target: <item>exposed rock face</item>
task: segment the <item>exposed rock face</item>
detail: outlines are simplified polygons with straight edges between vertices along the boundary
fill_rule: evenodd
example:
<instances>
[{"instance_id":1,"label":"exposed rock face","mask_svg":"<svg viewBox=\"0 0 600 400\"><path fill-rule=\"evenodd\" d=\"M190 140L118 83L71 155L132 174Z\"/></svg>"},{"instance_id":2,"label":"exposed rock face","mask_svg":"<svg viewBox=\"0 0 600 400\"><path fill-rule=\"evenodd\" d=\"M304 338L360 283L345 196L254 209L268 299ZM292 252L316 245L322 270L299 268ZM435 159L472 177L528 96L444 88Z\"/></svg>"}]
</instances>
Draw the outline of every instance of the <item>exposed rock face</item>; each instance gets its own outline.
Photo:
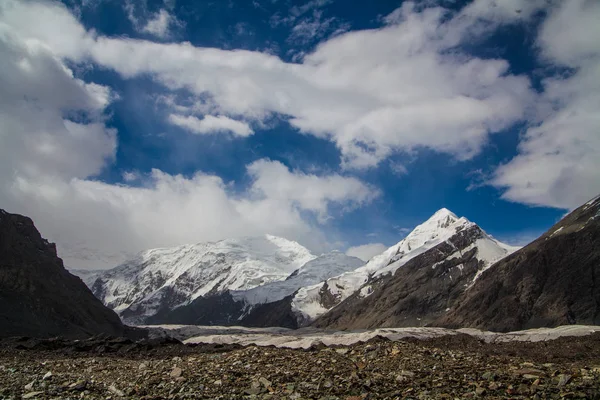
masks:
<instances>
[{"instance_id":1,"label":"exposed rock face","mask_svg":"<svg viewBox=\"0 0 600 400\"><path fill-rule=\"evenodd\" d=\"M196 325L214 325L227 326L236 325L252 327L283 327L295 329L299 327L298 316L292 311L291 304L292 296L288 296L283 299L261 304L249 305L242 300L236 300L228 291L204 297L199 297L187 305L170 310L166 309L150 317L146 320L148 324L173 324Z\"/></svg>"},{"instance_id":2,"label":"exposed rock face","mask_svg":"<svg viewBox=\"0 0 600 400\"><path fill-rule=\"evenodd\" d=\"M64 267L62 261L57 255L55 245L43 239L30 218L0 210L0 336L16 336L81 338L98 334L121 336L126 330L117 315L101 303L79 278L69 273Z\"/></svg>"},{"instance_id":3,"label":"exposed rock face","mask_svg":"<svg viewBox=\"0 0 600 400\"><path fill-rule=\"evenodd\" d=\"M450 327L471 327L496 331L507 331L541 327L551 327L567 324L600 324L600 198L596 198L569 214L538 239L527 246L497 263L480 277L475 285L462 296L451 311L438 320L435 324Z\"/></svg>"},{"instance_id":4,"label":"exposed rock face","mask_svg":"<svg viewBox=\"0 0 600 400\"><path fill-rule=\"evenodd\" d=\"M480 256L481 249L476 245L479 241L490 239L476 224L471 224L459 229L453 236L413 258L397 269L394 274L376 276L358 291L327 313L314 321L313 326L325 328L342 329L357 329L381 327L403 327L424 326L429 324L445 313L447 309L452 307L461 294L472 284L478 273L486 267L485 258Z\"/></svg>"}]
</instances>

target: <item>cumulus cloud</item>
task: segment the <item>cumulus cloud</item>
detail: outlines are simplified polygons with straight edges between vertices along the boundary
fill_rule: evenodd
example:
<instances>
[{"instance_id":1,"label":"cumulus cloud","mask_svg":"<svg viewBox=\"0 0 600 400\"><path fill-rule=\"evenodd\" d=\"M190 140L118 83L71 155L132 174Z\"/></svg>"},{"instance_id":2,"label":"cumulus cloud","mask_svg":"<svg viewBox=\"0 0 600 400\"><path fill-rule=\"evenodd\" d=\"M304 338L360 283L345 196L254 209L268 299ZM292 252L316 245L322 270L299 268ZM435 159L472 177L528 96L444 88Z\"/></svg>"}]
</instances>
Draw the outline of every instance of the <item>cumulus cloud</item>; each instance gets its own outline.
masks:
<instances>
[{"instance_id":1,"label":"cumulus cloud","mask_svg":"<svg viewBox=\"0 0 600 400\"><path fill-rule=\"evenodd\" d=\"M361 259L365 262L371 259L371 258L384 252L388 247L381 243L370 243L367 244L351 247L346 251L346 255L356 257Z\"/></svg>"},{"instance_id":2,"label":"cumulus cloud","mask_svg":"<svg viewBox=\"0 0 600 400\"><path fill-rule=\"evenodd\" d=\"M465 161L479 153L492 133L499 132L520 121L533 121L519 148L519 155L496 171L492 184L506 189L505 198L531 204L571 207L600 189L598 119L600 74L596 41L598 4L581 0L556 4L542 27L537 43L547 62L564 66L568 74L545 79L542 96L531 89L528 77L512 74L506 60L477 58L460 47L490 33L501 25L527 20L544 2L478 0L456 14L440 7L423 8L408 2L384 19L385 25L378 29L349 32L323 42L299 63L287 63L275 56L258 52L195 47L189 43L162 43L119 37L106 37L87 30L61 3L8 1L0 3L0 199L8 209L31 215L46 235L57 242L70 267L97 266L143 248L269 232L316 245L324 242L318 224L329 220L332 208L350 209L372 201L379 192L356 178L338 174L316 175L290 169L277 162L262 159L248 166L249 187L240 191L234 183L200 172L190 177L171 175L157 170L134 181L140 186L107 184L93 179L116 156L117 132L106 125L105 109L115 97L110 88L77 79L68 66L89 63L118 72L122 78L149 77L170 90L189 93L194 104L173 104L168 120L197 133L228 131L242 137L252 134L251 125L279 115L299 131L335 142L341 153L344 168L373 168L394 152L410 152L425 147ZM140 21L140 30L157 20L152 29L160 35L165 17L159 13ZM302 16L311 10L297 9Z\"/></svg>"},{"instance_id":3,"label":"cumulus cloud","mask_svg":"<svg viewBox=\"0 0 600 400\"><path fill-rule=\"evenodd\" d=\"M207 97L220 114L244 120L261 120L275 115L285 115L290 124L303 132L332 140L342 152L344 167L363 168L374 166L393 152L414 150L423 147L450 154L461 160L468 159L481 151L490 133L500 131L525 118L535 96L526 77L511 75L507 61L499 59L481 59L460 51L457 45L473 40L473 31L489 16L482 10L468 10L448 19L448 11L441 8L419 9L407 1L384 28L342 34L321 44L299 64L289 64L274 56L262 53L238 50L232 51L195 47L188 43L166 44L123 38L94 37L84 31L72 16L67 26L72 32L62 35L66 44L49 38L56 28L37 23L40 14L31 12L29 5L15 6L21 13L19 19L14 15L6 19L26 36L49 41L60 55L75 61L88 60L116 71L126 78L149 74L170 89L186 89L206 102ZM59 14L61 19L70 19L67 10L57 6L47 6L46 13ZM503 15L502 24L521 18L516 12L513 19Z\"/></svg>"},{"instance_id":4,"label":"cumulus cloud","mask_svg":"<svg viewBox=\"0 0 600 400\"><path fill-rule=\"evenodd\" d=\"M162 8L154 13L149 13L146 0L134 1L129 0L124 3L124 8L131 23L137 32L149 34L161 39L166 39L172 36L173 30L175 28L183 26L183 23L179 20L166 9Z\"/></svg>"},{"instance_id":5,"label":"cumulus cloud","mask_svg":"<svg viewBox=\"0 0 600 400\"><path fill-rule=\"evenodd\" d=\"M327 211L330 203L345 203L351 207L358 206L370 202L380 194L378 190L365 184L356 178L334 174L322 177L297 171L291 172L282 164L278 162L259 160L248 166L248 172L255 179L252 190L269 199L275 199L282 202L295 204L302 209L312 211L318 214L320 220L324 222L327 218ZM345 201L350 198L353 201Z\"/></svg>"},{"instance_id":6,"label":"cumulus cloud","mask_svg":"<svg viewBox=\"0 0 600 400\"><path fill-rule=\"evenodd\" d=\"M543 24L538 37L538 44L543 56L550 63L567 69L563 75L547 77L543 82L544 90L539 106L539 122L528 129L519 145L519 154L509 162L498 167L491 181L493 185L507 189L502 196L506 199L523 203L572 209L600 193L600 118L598 112L600 108L600 43L597 39L600 35L600 2L575 0L557 4Z\"/></svg>"},{"instance_id":7,"label":"cumulus cloud","mask_svg":"<svg viewBox=\"0 0 600 400\"><path fill-rule=\"evenodd\" d=\"M109 88L92 83L86 83L73 77L73 72L40 41L27 41L17 35L4 24L0 24L0 113L0 185L6 186L15 176L32 177L49 174L66 179L91 176L99 173L106 162L114 158L116 147L116 132L105 125L103 111L113 97Z\"/></svg>"},{"instance_id":8,"label":"cumulus cloud","mask_svg":"<svg viewBox=\"0 0 600 400\"><path fill-rule=\"evenodd\" d=\"M239 187L216 176L198 172L191 176L171 175L158 170L145 174L135 171L122 172L125 184L110 184L94 179L115 157L118 133L106 125L105 109L115 97L110 88L77 79L63 59L82 60L88 45L97 46L101 39L83 29L63 5L39 2L5 2L0 7L0 176L0 202L7 210L31 216L44 235L58 243L59 253L70 267L83 268L111 267L133 253L147 248L257 234L270 233L295 239L318 250L329 250L318 222L325 222L331 215L330 206L337 205L336 214L368 202L377 196L377 191L356 179L336 174L318 175L292 171L279 162L260 160L248 166L249 187ZM197 131L229 130L239 135L251 134L250 126L224 116L187 119ZM39 25L24 22L38 12L45 16Z\"/></svg>"},{"instance_id":9,"label":"cumulus cloud","mask_svg":"<svg viewBox=\"0 0 600 400\"><path fill-rule=\"evenodd\" d=\"M254 132L247 123L238 121L224 116L218 116L206 115L202 120L194 116L186 116L174 114L169 115L169 121L173 124L181 127L194 133L201 134L206 134L222 132L229 132L241 137L252 135Z\"/></svg>"},{"instance_id":10,"label":"cumulus cloud","mask_svg":"<svg viewBox=\"0 0 600 400\"><path fill-rule=\"evenodd\" d=\"M248 189L241 192L234 191L231 184L216 176L199 172L191 177L167 174L157 169L143 179L143 186L115 185L87 179L17 179L8 193L0 193L11 209L25 212L33 217L42 231L59 244L59 251L68 266L80 268L109 267L123 260L125 256L147 248L168 246L227 238L270 233L297 240L315 249L324 250L327 242L320 229L303 216L305 212L316 212L321 220L327 220L327 204L334 203L352 207L375 197L364 183L337 175L323 176L309 175L290 171L280 163L261 159L248 167L252 181Z\"/></svg>"}]
</instances>

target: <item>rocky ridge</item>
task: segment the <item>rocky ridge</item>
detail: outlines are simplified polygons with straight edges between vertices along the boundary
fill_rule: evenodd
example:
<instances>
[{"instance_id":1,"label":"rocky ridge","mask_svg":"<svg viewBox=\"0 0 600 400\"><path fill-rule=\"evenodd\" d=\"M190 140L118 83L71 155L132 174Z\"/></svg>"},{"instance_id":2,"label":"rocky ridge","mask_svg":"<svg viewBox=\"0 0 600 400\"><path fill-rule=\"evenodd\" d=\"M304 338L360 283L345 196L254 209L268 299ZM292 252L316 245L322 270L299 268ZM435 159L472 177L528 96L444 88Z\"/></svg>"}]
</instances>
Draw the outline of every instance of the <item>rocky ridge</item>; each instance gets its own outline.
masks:
<instances>
[{"instance_id":1,"label":"rocky ridge","mask_svg":"<svg viewBox=\"0 0 600 400\"><path fill-rule=\"evenodd\" d=\"M64 268L62 260L57 256L55 245L44 239L34 225L33 221L27 217L0 210L0 337L18 336L83 338L100 333L118 336L127 334L128 330L121 322L116 314L101 303L78 277L71 274Z\"/></svg>"},{"instance_id":2,"label":"rocky ridge","mask_svg":"<svg viewBox=\"0 0 600 400\"><path fill-rule=\"evenodd\" d=\"M460 218L446 209L442 209L418 227L399 243L357 270L329 280L320 286L300 290L296 297L302 300L296 306L311 317L319 317L313 322L313 326L337 329L420 326L426 325L447 311L461 294L477 280L480 275L496 261L506 256L516 249L495 240L475 224L464 218ZM308 306L311 298L314 306L312 311Z\"/></svg>"},{"instance_id":3,"label":"rocky ridge","mask_svg":"<svg viewBox=\"0 0 600 400\"><path fill-rule=\"evenodd\" d=\"M436 322L437 325L451 327L469 327L500 331L515 330L571 324L600 325L600 196L571 212L539 238L496 264L479 278L477 283L456 302L456 306Z\"/></svg>"}]
</instances>

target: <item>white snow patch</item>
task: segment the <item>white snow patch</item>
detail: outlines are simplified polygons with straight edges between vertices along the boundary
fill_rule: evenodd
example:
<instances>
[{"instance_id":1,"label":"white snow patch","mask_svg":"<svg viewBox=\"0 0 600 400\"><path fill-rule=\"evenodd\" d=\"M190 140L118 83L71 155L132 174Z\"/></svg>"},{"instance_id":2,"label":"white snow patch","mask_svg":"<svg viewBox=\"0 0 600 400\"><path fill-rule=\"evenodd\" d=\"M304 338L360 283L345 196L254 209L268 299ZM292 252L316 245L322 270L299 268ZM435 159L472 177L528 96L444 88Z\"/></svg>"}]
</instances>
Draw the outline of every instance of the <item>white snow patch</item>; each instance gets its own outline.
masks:
<instances>
[{"instance_id":1,"label":"white snow patch","mask_svg":"<svg viewBox=\"0 0 600 400\"><path fill-rule=\"evenodd\" d=\"M520 341L534 342L552 340L562 337L583 336L592 334L600 331L600 326L569 325L556 328L544 328L504 333L498 333L467 328L455 330L442 328L419 327L409 328L383 328L371 330L339 331L328 331L311 328L292 330L281 328L259 328L171 325L146 326L150 331L151 337L158 337L171 336L190 344L205 343L236 344L244 345L273 346L281 348L306 349L316 345L322 344L326 346L346 346L361 342L365 342L378 336L387 338L393 341L397 341L408 338L425 339L458 334L468 334L489 343Z\"/></svg>"},{"instance_id":2,"label":"white snow patch","mask_svg":"<svg viewBox=\"0 0 600 400\"><path fill-rule=\"evenodd\" d=\"M362 287L359 292L359 296L363 298L367 297L373 293L373 290L371 285L366 285Z\"/></svg>"}]
</instances>

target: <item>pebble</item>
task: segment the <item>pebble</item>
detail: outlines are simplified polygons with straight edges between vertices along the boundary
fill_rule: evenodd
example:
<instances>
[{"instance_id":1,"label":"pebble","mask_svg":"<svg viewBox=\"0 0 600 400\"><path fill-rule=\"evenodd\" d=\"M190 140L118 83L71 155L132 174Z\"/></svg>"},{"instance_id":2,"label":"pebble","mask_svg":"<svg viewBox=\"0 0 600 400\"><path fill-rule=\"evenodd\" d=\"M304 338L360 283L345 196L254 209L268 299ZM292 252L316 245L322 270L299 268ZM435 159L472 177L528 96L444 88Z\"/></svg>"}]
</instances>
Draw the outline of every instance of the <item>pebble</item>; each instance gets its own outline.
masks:
<instances>
[{"instance_id":1,"label":"pebble","mask_svg":"<svg viewBox=\"0 0 600 400\"><path fill-rule=\"evenodd\" d=\"M113 385L111 385L110 387L109 385L108 391L116 396L120 397L124 397L125 395L125 393L124 392Z\"/></svg>"},{"instance_id":2,"label":"pebble","mask_svg":"<svg viewBox=\"0 0 600 400\"><path fill-rule=\"evenodd\" d=\"M182 369L178 367L174 367L170 373L170 376L173 378L178 378L182 376Z\"/></svg>"},{"instance_id":3,"label":"pebble","mask_svg":"<svg viewBox=\"0 0 600 400\"><path fill-rule=\"evenodd\" d=\"M571 375L565 374L561 374L557 377L559 377L558 386L561 387L562 387L568 384L572 377Z\"/></svg>"},{"instance_id":4,"label":"pebble","mask_svg":"<svg viewBox=\"0 0 600 400\"><path fill-rule=\"evenodd\" d=\"M272 382L267 379L263 377L260 377L259 379L259 383L263 385L266 388L270 387L272 384Z\"/></svg>"},{"instance_id":5,"label":"pebble","mask_svg":"<svg viewBox=\"0 0 600 400\"><path fill-rule=\"evenodd\" d=\"M24 399L28 399L33 398L39 395L45 393L41 391L34 391L23 395L22 398Z\"/></svg>"},{"instance_id":6,"label":"pebble","mask_svg":"<svg viewBox=\"0 0 600 400\"><path fill-rule=\"evenodd\" d=\"M42 379L45 380L49 379L53 376L51 372L49 370L43 377Z\"/></svg>"}]
</instances>

